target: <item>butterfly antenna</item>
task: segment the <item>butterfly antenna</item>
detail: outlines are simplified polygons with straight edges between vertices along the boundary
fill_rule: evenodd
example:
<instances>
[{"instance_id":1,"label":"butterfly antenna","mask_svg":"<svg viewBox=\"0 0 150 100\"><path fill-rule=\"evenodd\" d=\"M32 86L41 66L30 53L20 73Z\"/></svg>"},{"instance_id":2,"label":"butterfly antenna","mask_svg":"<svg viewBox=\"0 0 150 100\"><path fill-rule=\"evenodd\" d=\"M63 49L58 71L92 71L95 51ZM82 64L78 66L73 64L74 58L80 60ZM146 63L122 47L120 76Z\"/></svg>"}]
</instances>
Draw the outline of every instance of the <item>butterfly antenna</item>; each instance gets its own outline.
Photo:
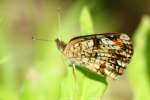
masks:
<instances>
[{"instance_id":1,"label":"butterfly antenna","mask_svg":"<svg viewBox=\"0 0 150 100\"><path fill-rule=\"evenodd\" d=\"M57 35L58 39L62 39L60 38L61 28L61 9L59 7L57 10L58 23L58 30L59 30Z\"/></svg>"},{"instance_id":2,"label":"butterfly antenna","mask_svg":"<svg viewBox=\"0 0 150 100\"><path fill-rule=\"evenodd\" d=\"M59 7L57 10L58 24L58 31L59 29L57 36L58 37L55 41L58 49L62 52L63 52L64 48L65 50L66 44L62 41L61 40L61 34L60 36L61 30L61 9Z\"/></svg>"},{"instance_id":3,"label":"butterfly antenna","mask_svg":"<svg viewBox=\"0 0 150 100\"><path fill-rule=\"evenodd\" d=\"M32 40L36 40L49 42L52 40L50 40L40 38L36 38L32 36Z\"/></svg>"}]
</instances>

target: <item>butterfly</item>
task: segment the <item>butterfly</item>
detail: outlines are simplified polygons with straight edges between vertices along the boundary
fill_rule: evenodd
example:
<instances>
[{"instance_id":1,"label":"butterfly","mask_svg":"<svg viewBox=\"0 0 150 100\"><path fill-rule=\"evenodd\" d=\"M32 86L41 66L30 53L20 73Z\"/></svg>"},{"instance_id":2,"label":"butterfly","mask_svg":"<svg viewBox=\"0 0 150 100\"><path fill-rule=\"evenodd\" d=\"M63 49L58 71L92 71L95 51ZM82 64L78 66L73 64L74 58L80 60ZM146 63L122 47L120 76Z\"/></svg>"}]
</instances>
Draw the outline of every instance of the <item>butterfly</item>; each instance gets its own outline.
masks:
<instances>
[{"instance_id":1,"label":"butterfly","mask_svg":"<svg viewBox=\"0 0 150 100\"><path fill-rule=\"evenodd\" d=\"M131 39L128 34L122 33L104 33L100 34L96 34L81 36L75 37L70 40L67 44L64 42L58 39L56 39L57 48L59 49L64 56L70 60L72 64L78 65L87 69L99 75L107 76L112 78L113 79L117 79L117 76L122 75L130 62L131 58L133 54L133 44Z\"/></svg>"}]
</instances>

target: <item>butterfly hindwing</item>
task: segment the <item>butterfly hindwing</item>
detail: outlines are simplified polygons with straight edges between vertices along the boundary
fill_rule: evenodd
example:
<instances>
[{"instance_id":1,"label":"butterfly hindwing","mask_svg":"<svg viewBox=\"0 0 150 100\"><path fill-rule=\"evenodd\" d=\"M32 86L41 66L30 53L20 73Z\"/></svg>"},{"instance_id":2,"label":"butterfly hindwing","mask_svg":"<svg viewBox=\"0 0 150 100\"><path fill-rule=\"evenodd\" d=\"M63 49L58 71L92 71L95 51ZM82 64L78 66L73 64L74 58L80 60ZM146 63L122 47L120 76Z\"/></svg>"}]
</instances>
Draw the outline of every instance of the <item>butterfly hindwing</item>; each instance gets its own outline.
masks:
<instances>
[{"instance_id":1,"label":"butterfly hindwing","mask_svg":"<svg viewBox=\"0 0 150 100\"><path fill-rule=\"evenodd\" d=\"M131 58L133 54L133 48L132 43L130 38L127 34L121 33L122 34L114 33L107 33L103 34L95 34L91 35L83 36L76 37L70 40L70 41L66 46L63 52L63 54L73 62L76 64L81 65L90 70L98 74L101 74L109 76L113 78L113 79L116 78L117 75L119 75L123 74L124 69L126 69L127 65L130 61Z\"/></svg>"}]
</instances>

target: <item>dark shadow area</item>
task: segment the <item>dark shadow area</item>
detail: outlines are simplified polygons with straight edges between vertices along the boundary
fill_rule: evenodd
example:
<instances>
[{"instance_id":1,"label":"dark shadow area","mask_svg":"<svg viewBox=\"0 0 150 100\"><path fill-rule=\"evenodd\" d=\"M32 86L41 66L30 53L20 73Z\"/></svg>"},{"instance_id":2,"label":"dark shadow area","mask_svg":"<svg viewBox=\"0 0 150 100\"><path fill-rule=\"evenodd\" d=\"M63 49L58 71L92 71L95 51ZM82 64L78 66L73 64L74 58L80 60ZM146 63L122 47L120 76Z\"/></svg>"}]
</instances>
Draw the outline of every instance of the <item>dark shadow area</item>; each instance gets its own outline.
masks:
<instances>
[{"instance_id":1,"label":"dark shadow area","mask_svg":"<svg viewBox=\"0 0 150 100\"><path fill-rule=\"evenodd\" d=\"M147 72L149 80L150 83L150 31L149 29L146 41L147 45L146 43L146 59L147 61L146 60L147 64Z\"/></svg>"},{"instance_id":2,"label":"dark shadow area","mask_svg":"<svg viewBox=\"0 0 150 100\"><path fill-rule=\"evenodd\" d=\"M76 69L83 73L85 76L93 80L101 82L105 84L106 85L107 85L107 81L105 76L102 76L95 73L89 70L88 69L81 66L77 66L76 64ZM72 65L69 66L72 67Z\"/></svg>"}]
</instances>

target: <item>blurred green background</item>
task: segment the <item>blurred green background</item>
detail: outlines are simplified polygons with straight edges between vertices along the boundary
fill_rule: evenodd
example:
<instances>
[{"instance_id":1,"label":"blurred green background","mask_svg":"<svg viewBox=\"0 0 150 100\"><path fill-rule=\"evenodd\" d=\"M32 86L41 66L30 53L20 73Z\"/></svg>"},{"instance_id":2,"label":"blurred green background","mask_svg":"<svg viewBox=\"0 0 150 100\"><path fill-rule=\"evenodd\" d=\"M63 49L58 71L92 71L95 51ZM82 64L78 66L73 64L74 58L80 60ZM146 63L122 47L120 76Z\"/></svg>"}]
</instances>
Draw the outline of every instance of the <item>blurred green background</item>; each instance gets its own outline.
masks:
<instances>
[{"instance_id":1,"label":"blurred green background","mask_svg":"<svg viewBox=\"0 0 150 100\"><path fill-rule=\"evenodd\" d=\"M150 29L150 0L77 0L0 0L0 71L0 100L102 100L150 100ZM66 60L57 49L54 40L58 37L66 42L74 36L97 33L102 33L105 32L123 32L128 33L131 35L134 42L134 55L130 65L129 65L125 74L115 81L96 76L85 72L84 74L81 70L76 70L76 74L77 80L74 79L71 68ZM50 40L49 42L32 40L32 36L43 39ZM58 19L58 12L60 16Z\"/></svg>"}]
</instances>

